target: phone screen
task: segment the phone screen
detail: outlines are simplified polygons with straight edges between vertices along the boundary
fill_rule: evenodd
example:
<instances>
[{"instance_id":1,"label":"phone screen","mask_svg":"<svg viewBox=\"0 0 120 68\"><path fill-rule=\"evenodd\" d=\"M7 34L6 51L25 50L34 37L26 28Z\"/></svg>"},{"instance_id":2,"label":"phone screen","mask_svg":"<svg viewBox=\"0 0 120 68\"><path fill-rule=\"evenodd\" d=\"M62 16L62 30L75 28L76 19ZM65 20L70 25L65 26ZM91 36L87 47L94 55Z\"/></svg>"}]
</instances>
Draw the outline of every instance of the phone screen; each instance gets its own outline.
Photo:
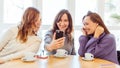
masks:
<instances>
[{"instance_id":1,"label":"phone screen","mask_svg":"<svg viewBox=\"0 0 120 68\"><path fill-rule=\"evenodd\" d=\"M57 30L56 31L56 39L63 37L63 31Z\"/></svg>"}]
</instances>

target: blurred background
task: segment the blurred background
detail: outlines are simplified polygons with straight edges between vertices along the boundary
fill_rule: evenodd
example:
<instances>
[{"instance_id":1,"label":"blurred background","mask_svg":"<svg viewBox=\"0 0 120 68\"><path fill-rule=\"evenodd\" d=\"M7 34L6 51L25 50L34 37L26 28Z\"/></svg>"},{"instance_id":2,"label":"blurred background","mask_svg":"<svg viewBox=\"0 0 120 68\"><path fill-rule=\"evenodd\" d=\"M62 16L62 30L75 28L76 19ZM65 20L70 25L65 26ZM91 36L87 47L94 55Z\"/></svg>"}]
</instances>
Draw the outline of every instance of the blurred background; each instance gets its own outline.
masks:
<instances>
[{"instance_id":1,"label":"blurred background","mask_svg":"<svg viewBox=\"0 0 120 68\"><path fill-rule=\"evenodd\" d=\"M70 12L72 16L74 25L74 38L76 51L76 53L79 47L78 39L81 34L82 21L82 17L89 11L97 12L100 15L107 26L111 33L115 35L117 46L117 50L120 50L120 4L120 0L0 0L0 31L1 31L0 35L0 39L2 39L2 37L6 30L11 27L19 24L24 11L27 7L34 7L40 10L42 18L42 25L39 31L39 35L43 40L44 38L45 32L51 28L53 24L53 22L57 13L62 9L68 9ZM43 46L40 47L43 48Z\"/></svg>"}]
</instances>

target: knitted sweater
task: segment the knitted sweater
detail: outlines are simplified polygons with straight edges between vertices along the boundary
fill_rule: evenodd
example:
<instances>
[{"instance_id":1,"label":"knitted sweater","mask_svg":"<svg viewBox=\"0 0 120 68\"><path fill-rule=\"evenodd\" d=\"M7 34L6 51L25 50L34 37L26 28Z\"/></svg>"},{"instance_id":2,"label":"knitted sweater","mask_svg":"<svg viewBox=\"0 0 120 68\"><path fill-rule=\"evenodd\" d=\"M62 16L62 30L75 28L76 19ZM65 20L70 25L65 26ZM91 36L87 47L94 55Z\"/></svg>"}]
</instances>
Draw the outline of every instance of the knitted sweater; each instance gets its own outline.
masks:
<instances>
[{"instance_id":1,"label":"knitted sweater","mask_svg":"<svg viewBox=\"0 0 120 68\"><path fill-rule=\"evenodd\" d=\"M37 36L28 36L28 38L27 42L23 43L20 43L20 42L16 40L16 37L18 32L18 28L17 27L13 27L7 31L3 37L2 39L1 37L0 44L0 59L4 59L4 61L6 61L14 59L22 58L23 57L25 53L30 52L35 52L33 53L37 52L41 42L40 38Z\"/></svg>"}]
</instances>

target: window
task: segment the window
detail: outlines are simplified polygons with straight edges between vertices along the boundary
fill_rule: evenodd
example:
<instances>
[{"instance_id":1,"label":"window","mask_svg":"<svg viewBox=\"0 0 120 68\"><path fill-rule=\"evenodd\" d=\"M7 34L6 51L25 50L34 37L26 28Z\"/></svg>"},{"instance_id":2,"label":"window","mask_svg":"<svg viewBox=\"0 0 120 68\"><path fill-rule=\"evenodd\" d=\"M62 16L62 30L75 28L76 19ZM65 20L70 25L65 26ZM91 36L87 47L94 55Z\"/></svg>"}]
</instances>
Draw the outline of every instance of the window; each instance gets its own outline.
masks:
<instances>
[{"instance_id":1,"label":"window","mask_svg":"<svg viewBox=\"0 0 120 68\"><path fill-rule=\"evenodd\" d=\"M117 50L120 50L120 32L119 34L120 30L118 29L120 29L119 25L120 27L120 12L119 11L120 7L120 3L119 5L120 1L120 0L105 0L104 7L104 20L107 26L111 27L110 32L115 35L116 40L116 44Z\"/></svg>"},{"instance_id":2,"label":"window","mask_svg":"<svg viewBox=\"0 0 120 68\"><path fill-rule=\"evenodd\" d=\"M20 21L24 11L26 8L33 5L32 2L32 0L4 0L4 18L3 22L6 23L18 23Z\"/></svg>"},{"instance_id":3,"label":"window","mask_svg":"<svg viewBox=\"0 0 120 68\"><path fill-rule=\"evenodd\" d=\"M75 10L75 25L82 25L81 21L82 23L82 17L89 11L93 11L94 13L97 9L97 6L96 8L97 5L96 6L97 1L98 0L91 0L93 1L89 0L76 0L75 5L76 10L75 8L76 12Z\"/></svg>"},{"instance_id":4,"label":"window","mask_svg":"<svg viewBox=\"0 0 120 68\"><path fill-rule=\"evenodd\" d=\"M14 24L18 23L21 19L21 15L22 16L25 9L30 6L34 6L39 10L40 10L42 18L42 23L39 34L42 38L43 39L44 39L44 35L46 32L53 24L55 17L60 10L63 9L68 9L70 12L74 20L73 19L74 29L74 36L76 52L78 50L79 46L78 37L83 33L80 30L83 24L82 23L82 19L85 14L89 11L91 11L96 12L100 14L104 21L108 28L109 26L110 28L109 30L115 35L117 43L117 45L120 45L120 33L117 32L120 32L120 14L119 10L120 8L120 0L89 0L3 0L3 1L1 0L0 3L3 2L3 5L2 5L4 8L3 15L2 13L0 14L2 18L0 20L4 21L3 22L2 24L5 26L0 27L0 30L9 26L11 25L9 24ZM120 46L117 46L117 49L120 49ZM6 24L3 24L4 23Z\"/></svg>"},{"instance_id":5,"label":"window","mask_svg":"<svg viewBox=\"0 0 120 68\"><path fill-rule=\"evenodd\" d=\"M120 9L120 3L119 5L120 1L120 0L105 0L105 15L104 16L106 24L110 26L120 26L120 11L119 13Z\"/></svg>"},{"instance_id":6,"label":"window","mask_svg":"<svg viewBox=\"0 0 120 68\"><path fill-rule=\"evenodd\" d=\"M46 25L52 25L55 18L55 17L60 10L63 9L67 9L67 0L43 0L43 4L42 7L43 5L42 10L42 14L43 12L42 17L43 15L42 19L44 23L41 24Z\"/></svg>"}]
</instances>

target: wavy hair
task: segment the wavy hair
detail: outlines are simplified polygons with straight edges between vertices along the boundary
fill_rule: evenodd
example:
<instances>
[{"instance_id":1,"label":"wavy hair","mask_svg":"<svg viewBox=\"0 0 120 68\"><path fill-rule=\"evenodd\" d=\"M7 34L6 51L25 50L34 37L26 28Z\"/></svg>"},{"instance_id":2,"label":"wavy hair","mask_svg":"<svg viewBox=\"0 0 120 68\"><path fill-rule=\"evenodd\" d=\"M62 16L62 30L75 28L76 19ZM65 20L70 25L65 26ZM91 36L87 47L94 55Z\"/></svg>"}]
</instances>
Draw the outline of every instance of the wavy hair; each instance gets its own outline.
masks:
<instances>
[{"instance_id":1,"label":"wavy hair","mask_svg":"<svg viewBox=\"0 0 120 68\"><path fill-rule=\"evenodd\" d=\"M89 11L88 11L87 15L84 16L82 20L84 20L85 17L88 16L90 17L91 21L95 22L96 23L97 23L104 28L106 34L109 34L110 33L109 30L108 30L100 16L96 13Z\"/></svg>"},{"instance_id":2,"label":"wavy hair","mask_svg":"<svg viewBox=\"0 0 120 68\"><path fill-rule=\"evenodd\" d=\"M36 35L34 29L37 28L35 22L38 20L40 12L35 8L31 7L30 7L26 9L23 15L21 23L18 27L18 31L17 38L19 40L23 43L25 43L27 41L28 37L28 35L31 35L29 34L34 35L32 34Z\"/></svg>"},{"instance_id":3,"label":"wavy hair","mask_svg":"<svg viewBox=\"0 0 120 68\"><path fill-rule=\"evenodd\" d=\"M52 33L53 31L53 34L56 30L60 30L59 29L57 25L57 24L61 19L61 18L64 14L68 14L67 15L69 23L68 27L65 31L65 34L69 37L68 40L71 40L72 39L72 35L73 27L72 17L69 11L65 9L64 9L60 11L55 18L53 25Z\"/></svg>"}]
</instances>

